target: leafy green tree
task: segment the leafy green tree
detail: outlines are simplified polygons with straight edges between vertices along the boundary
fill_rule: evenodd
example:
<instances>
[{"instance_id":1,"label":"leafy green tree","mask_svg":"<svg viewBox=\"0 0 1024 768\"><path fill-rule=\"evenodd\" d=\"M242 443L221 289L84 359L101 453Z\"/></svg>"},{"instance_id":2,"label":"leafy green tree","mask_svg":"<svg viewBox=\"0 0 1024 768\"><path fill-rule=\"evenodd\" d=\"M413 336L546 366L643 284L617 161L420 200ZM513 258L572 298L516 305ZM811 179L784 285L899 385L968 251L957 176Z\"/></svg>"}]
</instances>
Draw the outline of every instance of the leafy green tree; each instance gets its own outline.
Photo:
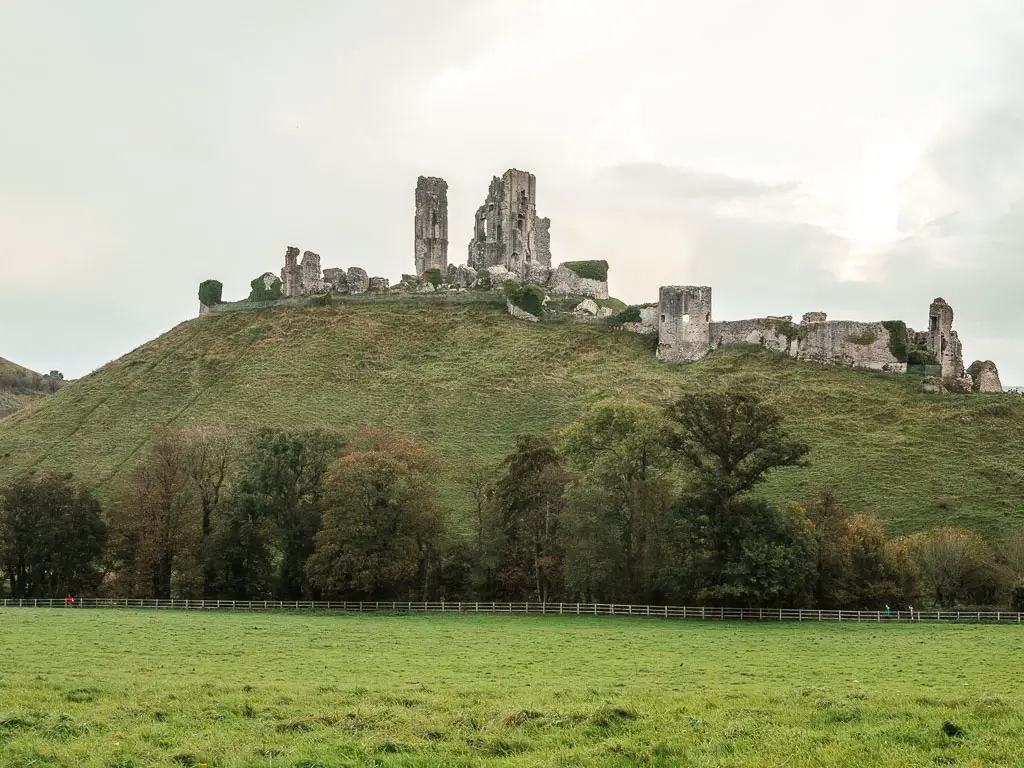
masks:
<instances>
[{"instance_id":1,"label":"leafy green tree","mask_svg":"<svg viewBox=\"0 0 1024 768\"><path fill-rule=\"evenodd\" d=\"M755 487L769 471L777 468L803 465L810 446L789 435L783 426L781 412L754 393L745 392L685 394L668 409L668 417L672 424L669 445L695 473L697 495L717 506L726 507L731 500Z\"/></svg>"},{"instance_id":2,"label":"leafy green tree","mask_svg":"<svg viewBox=\"0 0 1024 768\"><path fill-rule=\"evenodd\" d=\"M5 578L10 584L11 596L15 598L51 598L91 592L100 584L101 576L98 566L106 541L106 526L102 519L100 504L89 489L74 482L71 475L46 474L21 478L0 490L0 589Z\"/></svg>"},{"instance_id":3,"label":"leafy green tree","mask_svg":"<svg viewBox=\"0 0 1024 768\"><path fill-rule=\"evenodd\" d=\"M678 512L676 556L665 568L666 591L672 599L738 607L799 607L811 604L815 571L813 528L800 505L791 505L781 511L759 499L749 498L732 502L726 515L717 507L702 507L700 498L685 498Z\"/></svg>"},{"instance_id":4,"label":"leafy green tree","mask_svg":"<svg viewBox=\"0 0 1024 768\"><path fill-rule=\"evenodd\" d=\"M493 496L494 528L489 543L490 556L496 567L498 589L506 596L521 598L531 596L540 601L548 601L562 587L563 553L559 531L565 506L563 495L569 477L550 438L536 435L525 435L516 437L516 450L503 461L504 470L496 482Z\"/></svg>"},{"instance_id":5,"label":"leafy green tree","mask_svg":"<svg viewBox=\"0 0 1024 768\"><path fill-rule=\"evenodd\" d=\"M672 427L667 443L691 472L692 481L677 506L673 540L674 558L663 570L663 583L670 594L694 594L698 600L739 605L803 604L808 601L814 575L813 527L798 504L781 511L747 495L774 468L802 465L809 446L791 437L783 427L781 413L754 393L745 392L686 394L668 408L667 415Z\"/></svg>"},{"instance_id":6,"label":"leafy green tree","mask_svg":"<svg viewBox=\"0 0 1024 768\"><path fill-rule=\"evenodd\" d=\"M564 531L567 588L588 599L643 601L655 598L655 577L660 568L663 535L670 501L666 476L674 461L666 445L667 425L661 412L653 406L635 401L606 399L591 406L579 421L568 426L561 434L561 450L577 474L569 489Z\"/></svg>"},{"instance_id":7,"label":"leafy green tree","mask_svg":"<svg viewBox=\"0 0 1024 768\"><path fill-rule=\"evenodd\" d=\"M263 429L254 437L241 457L241 469L228 515L221 523L215 555L220 561L219 592L234 590L237 597L265 594L268 587L263 581L270 563L276 563L276 571L270 591L277 599L294 600L310 598L312 592L305 573L305 562L314 551L314 539L320 526L327 471L343 447L343 442L337 435L319 429L303 432Z\"/></svg>"},{"instance_id":8,"label":"leafy green tree","mask_svg":"<svg viewBox=\"0 0 1024 768\"><path fill-rule=\"evenodd\" d=\"M310 580L324 595L337 598L387 600L404 599L427 599L436 592L436 580L444 530L439 496L434 479L441 465L437 452L416 439L375 432L363 434L360 447L336 460L327 477L323 525L316 537L316 547L306 566Z\"/></svg>"}]
</instances>

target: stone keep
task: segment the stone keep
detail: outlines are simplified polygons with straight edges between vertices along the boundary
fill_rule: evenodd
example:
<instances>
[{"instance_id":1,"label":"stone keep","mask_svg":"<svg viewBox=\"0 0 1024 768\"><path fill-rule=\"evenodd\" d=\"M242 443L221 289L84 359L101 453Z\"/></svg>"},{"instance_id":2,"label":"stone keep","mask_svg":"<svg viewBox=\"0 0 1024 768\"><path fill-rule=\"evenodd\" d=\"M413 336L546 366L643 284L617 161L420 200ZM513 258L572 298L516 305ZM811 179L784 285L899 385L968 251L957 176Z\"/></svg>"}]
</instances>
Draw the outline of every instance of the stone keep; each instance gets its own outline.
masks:
<instances>
[{"instance_id":1,"label":"stone keep","mask_svg":"<svg viewBox=\"0 0 1024 768\"><path fill-rule=\"evenodd\" d=\"M297 261L300 252L298 248L290 245L286 250L284 267L282 268L281 279L283 286L283 296L287 298L300 295L302 291L302 270Z\"/></svg>"},{"instance_id":2,"label":"stone keep","mask_svg":"<svg viewBox=\"0 0 1024 768\"><path fill-rule=\"evenodd\" d=\"M419 176L415 192L414 242L414 259L416 276L422 276L427 269L440 269L442 276L446 273L448 262L447 253L448 239L447 184L442 178Z\"/></svg>"},{"instance_id":3,"label":"stone keep","mask_svg":"<svg viewBox=\"0 0 1024 768\"><path fill-rule=\"evenodd\" d=\"M551 264L550 241L550 220L538 218L536 214L536 176L525 171L510 169L501 178L493 177L485 202L476 212L474 234L469 244L467 262L469 266L477 270L499 266L504 267L521 280L527 280L531 273L546 281Z\"/></svg>"},{"instance_id":4,"label":"stone keep","mask_svg":"<svg viewBox=\"0 0 1024 768\"><path fill-rule=\"evenodd\" d=\"M661 286L659 293L659 316L657 358L665 362L672 363L692 362L703 358L710 350L712 289L706 286Z\"/></svg>"},{"instance_id":5,"label":"stone keep","mask_svg":"<svg viewBox=\"0 0 1024 768\"><path fill-rule=\"evenodd\" d=\"M963 375L962 347L958 336L952 329L954 313L950 305L943 298L936 298L929 307L929 323L926 338L926 348L934 355L941 365L941 374L943 378L951 377L958 378Z\"/></svg>"}]
</instances>

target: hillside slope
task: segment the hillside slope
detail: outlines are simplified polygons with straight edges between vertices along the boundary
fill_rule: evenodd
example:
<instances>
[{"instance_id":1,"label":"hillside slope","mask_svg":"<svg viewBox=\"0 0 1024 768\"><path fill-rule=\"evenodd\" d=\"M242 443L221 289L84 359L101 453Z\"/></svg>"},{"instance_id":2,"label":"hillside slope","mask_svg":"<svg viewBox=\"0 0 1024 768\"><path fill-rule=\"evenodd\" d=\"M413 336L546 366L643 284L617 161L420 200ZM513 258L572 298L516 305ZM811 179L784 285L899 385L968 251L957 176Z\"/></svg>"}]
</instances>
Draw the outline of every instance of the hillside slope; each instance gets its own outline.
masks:
<instances>
[{"instance_id":1,"label":"hillside slope","mask_svg":"<svg viewBox=\"0 0 1024 768\"><path fill-rule=\"evenodd\" d=\"M207 315L187 322L0 423L0 478L44 467L69 470L107 493L139 457L156 429L165 425L224 424L246 432L262 426L331 427L349 434L366 427L385 427L420 435L443 448L449 473L467 456L495 462L508 452L517 432L549 432L573 420L586 404L615 393L666 403L682 391L724 387L743 381L761 387L786 411L791 428L812 444L811 468L777 473L765 491L776 501L802 498L830 484L855 511L875 511L898 533L947 522L970 525L994 534L1024 521L1024 399L998 395L921 395L915 379L800 363L753 348L730 348L688 367L668 366L655 361L649 340L603 325L529 324L509 318L499 306L480 302L431 303L413 298L389 303L338 302L328 307L293 307ZM445 499L455 507L466 503L452 478L445 477Z\"/></svg>"},{"instance_id":2,"label":"hillside slope","mask_svg":"<svg viewBox=\"0 0 1024 768\"><path fill-rule=\"evenodd\" d=\"M46 396L46 393L28 388L19 386L8 381L11 376L18 377L40 378L40 374L0 357L0 419L23 408L38 399Z\"/></svg>"}]
</instances>

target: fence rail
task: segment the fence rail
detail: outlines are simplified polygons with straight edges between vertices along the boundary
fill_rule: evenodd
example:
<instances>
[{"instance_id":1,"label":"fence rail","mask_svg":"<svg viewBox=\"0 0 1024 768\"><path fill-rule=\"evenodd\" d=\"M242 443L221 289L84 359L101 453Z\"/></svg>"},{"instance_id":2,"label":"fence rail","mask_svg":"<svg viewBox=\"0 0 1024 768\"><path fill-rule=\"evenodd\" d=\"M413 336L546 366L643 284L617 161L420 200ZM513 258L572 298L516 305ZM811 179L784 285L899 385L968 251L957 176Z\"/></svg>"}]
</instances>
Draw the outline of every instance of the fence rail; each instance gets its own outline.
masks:
<instances>
[{"instance_id":1,"label":"fence rail","mask_svg":"<svg viewBox=\"0 0 1024 768\"><path fill-rule=\"evenodd\" d=\"M813 621L848 622L900 622L1022 624L1024 613L999 611L894 611L887 615L885 611L704 607L582 603L349 601L267 601L80 598L69 605L65 599L0 599L1 608L131 609L243 611L289 611L404 614L423 613L450 613L521 614L657 618L677 620L802 622Z\"/></svg>"}]
</instances>

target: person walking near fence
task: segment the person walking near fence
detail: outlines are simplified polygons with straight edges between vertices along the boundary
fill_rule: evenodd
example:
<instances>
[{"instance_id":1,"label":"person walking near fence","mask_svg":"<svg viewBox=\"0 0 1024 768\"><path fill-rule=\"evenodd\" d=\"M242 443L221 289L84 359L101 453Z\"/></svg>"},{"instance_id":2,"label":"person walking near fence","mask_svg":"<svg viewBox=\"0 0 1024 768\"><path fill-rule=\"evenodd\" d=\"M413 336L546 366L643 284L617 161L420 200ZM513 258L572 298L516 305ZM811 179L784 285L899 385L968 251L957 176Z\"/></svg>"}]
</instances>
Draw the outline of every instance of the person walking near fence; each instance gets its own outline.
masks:
<instances>
[{"instance_id":1,"label":"person walking near fence","mask_svg":"<svg viewBox=\"0 0 1024 768\"><path fill-rule=\"evenodd\" d=\"M912 605L908 605L908 608L910 616L910 620L914 622L914 609Z\"/></svg>"},{"instance_id":2,"label":"person walking near fence","mask_svg":"<svg viewBox=\"0 0 1024 768\"><path fill-rule=\"evenodd\" d=\"M888 620L891 616L891 609L890 607L887 603L885 606L885 615Z\"/></svg>"},{"instance_id":3,"label":"person walking near fence","mask_svg":"<svg viewBox=\"0 0 1024 768\"><path fill-rule=\"evenodd\" d=\"M65 603L68 608L72 607L74 602L74 597L73 599L72 595L68 594L66 598Z\"/></svg>"}]
</instances>

